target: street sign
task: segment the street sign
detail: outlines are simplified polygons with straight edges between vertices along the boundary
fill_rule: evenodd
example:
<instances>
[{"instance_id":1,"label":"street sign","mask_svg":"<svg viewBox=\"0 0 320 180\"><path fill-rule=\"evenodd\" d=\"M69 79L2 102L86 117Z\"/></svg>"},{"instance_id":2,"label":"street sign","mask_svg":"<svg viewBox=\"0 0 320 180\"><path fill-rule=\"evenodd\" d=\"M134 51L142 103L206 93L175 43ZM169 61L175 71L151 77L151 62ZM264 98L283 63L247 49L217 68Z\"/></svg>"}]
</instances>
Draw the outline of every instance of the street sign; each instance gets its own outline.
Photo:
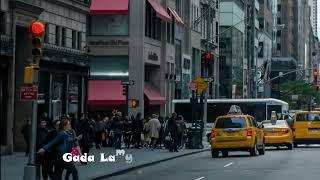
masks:
<instances>
[{"instance_id":1,"label":"street sign","mask_svg":"<svg viewBox=\"0 0 320 180\"><path fill-rule=\"evenodd\" d=\"M121 82L122 85L134 85L135 83L135 81L133 80L129 80L131 81Z\"/></svg>"},{"instance_id":2,"label":"street sign","mask_svg":"<svg viewBox=\"0 0 320 180\"><path fill-rule=\"evenodd\" d=\"M214 81L214 77L207 77L209 78L204 78L205 83L206 82L209 82L210 83Z\"/></svg>"},{"instance_id":3,"label":"street sign","mask_svg":"<svg viewBox=\"0 0 320 180\"><path fill-rule=\"evenodd\" d=\"M196 90L197 86L197 84L195 83L190 83L189 88L192 90Z\"/></svg>"},{"instance_id":4,"label":"street sign","mask_svg":"<svg viewBox=\"0 0 320 180\"><path fill-rule=\"evenodd\" d=\"M20 100L23 101L33 101L38 99L38 87L36 86L32 86L34 87L21 87L20 94Z\"/></svg>"},{"instance_id":5,"label":"street sign","mask_svg":"<svg viewBox=\"0 0 320 180\"><path fill-rule=\"evenodd\" d=\"M208 88L208 83L204 81L204 79L200 77L196 78L194 81L193 79L193 84L194 82L197 86L196 91L197 89L197 94L202 94L202 92Z\"/></svg>"}]
</instances>

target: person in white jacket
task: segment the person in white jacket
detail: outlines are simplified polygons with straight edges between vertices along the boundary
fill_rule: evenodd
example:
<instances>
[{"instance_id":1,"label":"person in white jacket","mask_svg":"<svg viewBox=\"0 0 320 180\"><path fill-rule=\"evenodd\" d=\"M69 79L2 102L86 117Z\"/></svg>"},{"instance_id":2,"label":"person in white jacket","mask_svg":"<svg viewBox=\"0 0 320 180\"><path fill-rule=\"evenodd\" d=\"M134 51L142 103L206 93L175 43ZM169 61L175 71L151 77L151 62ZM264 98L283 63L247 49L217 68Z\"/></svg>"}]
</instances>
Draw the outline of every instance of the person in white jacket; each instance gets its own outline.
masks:
<instances>
[{"instance_id":1,"label":"person in white jacket","mask_svg":"<svg viewBox=\"0 0 320 180\"><path fill-rule=\"evenodd\" d=\"M154 114L151 116L151 120L147 123L149 123L150 133L151 138L152 150L155 148L157 140L159 137L160 127L161 129L161 124L159 120L158 121L158 116Z\"/></svg>"}]
</instances>

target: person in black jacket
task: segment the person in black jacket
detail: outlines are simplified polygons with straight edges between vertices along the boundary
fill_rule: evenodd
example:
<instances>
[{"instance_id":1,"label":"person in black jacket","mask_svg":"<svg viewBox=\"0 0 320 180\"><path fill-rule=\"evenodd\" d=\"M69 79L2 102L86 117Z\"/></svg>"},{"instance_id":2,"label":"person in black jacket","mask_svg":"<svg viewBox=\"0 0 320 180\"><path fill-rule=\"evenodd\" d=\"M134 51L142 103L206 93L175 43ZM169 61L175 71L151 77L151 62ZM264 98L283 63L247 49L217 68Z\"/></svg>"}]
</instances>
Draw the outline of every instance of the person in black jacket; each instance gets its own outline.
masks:
<instances>
[{"instance_id":1,"label":"person in black jacket","mask_svg":"<svg viewBox=\"0 0 320 180\"><path fill-rule=\"evenodd\" d=\"M178 152L178 126L176 121L177 119L177 114L175 113L173 113L171 118L168 121L168 127L167 127L173 141L173 142L169 148L169 151L171 152L175 151L173 152Z\"/></svg>"},{"instance_id":2,"label":"person in black jacket","mask_svg":"<svg viewBox=\"0 0 320 180\"><path fill-rule=\"evenodd\" d=\"M124 128L124 124L122 118L121 119L121 114L118 113L113 119L112 126L112 128L110 128L114 131L115 145L115 149L121 149L121 141Z\"/></svg>"},{"instance_id":3,"label":"person in black jacket","mask_svg":"<svg viewBox=\"0 0 320 180\"><path fill-rule=\"evenodd\" d=\"M132 131L132 122L128 119L130 118L126 117L124 123L124 138L125 148L130 148L130 143Z\"/></svg>"},{"instance_id":4,"label":"person in black jacket","mask_svg":"<svg viewBox=\"0 0 320 180\"><path fill-rule=\"evenodd\" d=\"M138 113L135 119L132 123L132 129L133 135L132 140L133 138L133 143L135 146L135 148L140 148L141 146L141 135L143 131L143 127L144 127L142 118L141 117L141 113Z\"/></svg>"},{"instance_id":5,"label":"person in black jacket","mask_svg":"<svg viewBox=\"0 0 320 180\"><path fill-rule=\"evenodd\" d=\"M79 144L80 145L82 154L86 153L89 154L89 152L92 147L92 145L94 137L94 132L93 128L94 128L92 124L90 124L89 119L82 114L80 120L77 130L77 136L80 137ZM83 164L87 164L87 162L80 162Z\"/></svg>"},{"instance_id":6,"label":"person in black jacket","mask_svg":"<svg viewBox=\"0 0 320 180\"><path fill-rule=\"evenodd\" d=\"M36 149L37 151L42 148L45 144L47 139L46 140L48 133L47 124L46 120L41 118L38 122L37 134L36 141ZM47 160L48 158L48 154L46 153L43 155L41 155L36 157L36 161L39 166L42 166L42 176L44 180L48 179L49 175L52 180L53 177L51 173L50 175L49 164Z\"/></svg>"},{"instance_id":7,"label":"person in black jacket","mask_svg":"<svg viewBox=\"0 0 320 180\"><path fill-rule=\"evenodd\" d=\"M21 131L21 133L22 133L27 146L26 147L25 156L28 156L29 154L30 145L30 141L31 125L31 121L28 117L26 124L23 127Z\"/></svg>"}]
</instances>

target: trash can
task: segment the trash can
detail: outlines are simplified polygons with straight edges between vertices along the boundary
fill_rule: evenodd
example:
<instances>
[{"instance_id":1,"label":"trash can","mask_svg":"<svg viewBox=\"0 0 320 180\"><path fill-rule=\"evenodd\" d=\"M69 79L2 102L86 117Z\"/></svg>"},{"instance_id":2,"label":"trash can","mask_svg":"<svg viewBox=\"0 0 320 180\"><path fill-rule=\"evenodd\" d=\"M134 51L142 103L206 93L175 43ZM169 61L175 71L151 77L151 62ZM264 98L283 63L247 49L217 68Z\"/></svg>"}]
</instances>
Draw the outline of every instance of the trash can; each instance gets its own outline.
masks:
<instances>
[{"instance_id":1,"label":"trash can","mask_svg":"<svg viewBox=\"0 0 320 180\"><path fill-rule=\"evenodd\" d=\"M192 149L201 149L203 148L202 141L202 127L196 124L187 129L187 142L186 144L187 148Z\"/></svg>"}]
</instances>

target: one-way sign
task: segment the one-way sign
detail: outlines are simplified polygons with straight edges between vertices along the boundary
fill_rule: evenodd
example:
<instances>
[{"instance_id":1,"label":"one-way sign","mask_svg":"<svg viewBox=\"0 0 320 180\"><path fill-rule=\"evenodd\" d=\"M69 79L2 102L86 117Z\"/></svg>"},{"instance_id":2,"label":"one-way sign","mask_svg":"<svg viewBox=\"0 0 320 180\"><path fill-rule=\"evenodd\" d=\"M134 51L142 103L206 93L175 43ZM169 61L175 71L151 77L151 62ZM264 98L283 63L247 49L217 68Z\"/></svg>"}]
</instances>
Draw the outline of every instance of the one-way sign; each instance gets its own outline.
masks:
<instances>
[{"instance_id":1,"label":"one-way sign","mask_svg":"<svg viewBox=\"0 0 320 180\"><path fill-rule=\"evenodd\" d=\"M207 77L209 78L204 78L205 83L206 82L209 82L210 83L214 81L214 77Z\"/></svg>"}]
</instances>

